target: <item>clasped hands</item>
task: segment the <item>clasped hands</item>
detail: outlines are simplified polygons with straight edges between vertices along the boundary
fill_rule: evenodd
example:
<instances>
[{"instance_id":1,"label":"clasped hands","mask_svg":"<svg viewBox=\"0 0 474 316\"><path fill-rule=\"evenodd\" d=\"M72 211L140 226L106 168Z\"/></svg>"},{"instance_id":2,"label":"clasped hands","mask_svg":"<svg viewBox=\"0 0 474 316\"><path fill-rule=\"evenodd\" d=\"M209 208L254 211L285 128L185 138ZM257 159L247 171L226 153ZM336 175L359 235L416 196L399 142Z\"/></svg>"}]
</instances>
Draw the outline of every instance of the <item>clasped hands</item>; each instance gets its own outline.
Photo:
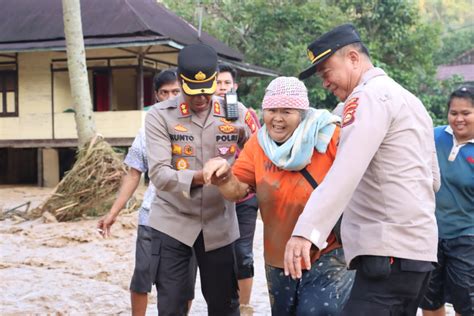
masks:
<instances>
[{"instance_id":1,"label":"clasped hands","mask_svg":"<svg viewBox=\"0 0 474 316\"><path fill-rule=\"evenodd\" d=\"M225 183L230 179L231 173L231 168L228 162L224 159L220 157L216 157L207 161L204 166L203 171L203 176L205 184L212 184L217 186L221 185Z\"/></svg>"}]
</instances>

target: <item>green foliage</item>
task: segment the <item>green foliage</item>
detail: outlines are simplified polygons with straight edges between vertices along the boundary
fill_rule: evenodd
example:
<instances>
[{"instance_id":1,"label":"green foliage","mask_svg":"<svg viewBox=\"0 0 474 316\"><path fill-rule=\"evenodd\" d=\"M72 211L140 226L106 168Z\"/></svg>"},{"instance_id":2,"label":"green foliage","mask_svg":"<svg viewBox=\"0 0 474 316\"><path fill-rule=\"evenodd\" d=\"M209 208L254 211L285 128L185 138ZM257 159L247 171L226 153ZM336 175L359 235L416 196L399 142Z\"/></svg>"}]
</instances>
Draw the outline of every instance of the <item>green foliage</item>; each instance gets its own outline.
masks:
<instances>
[{"instance_id":1,"label":"green foliage","mask_svg":"<svg viewBox=\"0 0 474 316\"><path fill-rule=\"evenodd\" d=\"M456 76L448 80L442 81L441 82L431 78L424 86L422 92L418 95L432 117L434 126L443 125L447 125L447 101L450 95L462 82L462 77Z\"/></svg>"},{"instance_id":2,"label":"green foliage","mask_svg":"<svg viewBox=\"0 0 474 316\"><path fill-rule=\"evenodd\" d=\"M344 0L342 1L335 1L342 10L357 27L363 39L371 39L365 41L371 54L374 64L382 68L396 81L426 102L425 105L434 118L441 114L440 119L444 119L445 112L439 110L443 104L439 101L446 96L437 96L443 89L435 79L436 67L433 61L434 55L440 48L440 25L427 23L422 18L418 9L411 2L395 0L372 0L362 1Z\"/></svg>"},{"instance_id":3,"label":"green foliage","mask_svg":"<svg viewBox=\"0 0 474 316\"><path fill-rule=\"evenodd\" d=\"M453 61L463 53L470 49L474 49L474 28L470 28L460 29L446 34L443 36L441 49L435 54L434 59L434 63L437 65L444 64L448 64Z\"/></svg>"},{"instance_id":4,"label":"green foliage","mask_svg":"<svg viewBox=\"0 0 474 316\"><path fill-rule=\"evenodd\" d=\"M444 29L444 34L448 33L461 28L473 26L474 16L473 4L472 0L420 0L420 11L431 21L438 22L445 26Z\"/></svg>"},{"instance_id":5,"label":"green foliage","mask_svg":"<svg viewBox=\"0 0 474 316\"><path fill-rule=\"evenodd\" d=\"M420 10L425 17L431 21L442 25L441 49L434 53L434 64L437 65L450 63L463 53L470 49L474 48L474 13L472 0L432 0L428 1L420 1Z\"/></svg>"},{"instance_id":6,"label":"green foliage","mask_svg":"<svg viewBox=\"0 0 474 316\"><path fill-rule=\"evenodd\" d=\"M429 21L424 10L429 6L419 7L415 2L406 0L322 0L318 1L290 0L201 0L203 11L203 30L218 38L230 46L244 53L246 62L273 69L286 76L297 76L299 72L310 65L306 55L306 46L316 37L335 26L347 22L355 24L371 54L374 64L382 68L394 79L423 100L426 106L436 122L444 122L446 115L444 108L447 97L460 78L443 83L435 81L436 65L433 61L442 61L441 54L452 56L468 47L470 41L458 42L448 36L442 50L441 41L444 27L443 20ZM239 94L245 105L259 108L266 87L272 78L253 77L240 79ZM334 108L338 101L321 87L321 82L314 76L304 82L308 88L311 104L319 108ZM198 1L189 0L185 1L163 0L166 6L196 26L198 25L197 13ZM451 4L450 18L458 8L455 4Z\"/></svg>"}]
</instances>

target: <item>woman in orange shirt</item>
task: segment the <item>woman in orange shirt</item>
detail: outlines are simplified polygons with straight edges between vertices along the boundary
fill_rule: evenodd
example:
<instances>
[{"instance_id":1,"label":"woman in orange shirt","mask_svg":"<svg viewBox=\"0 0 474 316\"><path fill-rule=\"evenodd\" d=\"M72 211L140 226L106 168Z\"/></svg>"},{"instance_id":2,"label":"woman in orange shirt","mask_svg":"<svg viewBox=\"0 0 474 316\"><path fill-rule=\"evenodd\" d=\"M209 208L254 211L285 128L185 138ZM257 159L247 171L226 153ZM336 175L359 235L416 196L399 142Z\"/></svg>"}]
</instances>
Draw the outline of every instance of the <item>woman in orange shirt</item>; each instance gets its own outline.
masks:
<instances>
[{"instance_id":1,"label":"woman in orange shirt","mask_svg":"<svg viewBox=\"0 0 474 316\"><path fill-rule=\"evenodd\" d=\"M315 186L322 181L334 161L339 137L339 118L324 110L317 110L310 108L305 85L295 77L279 77L272 81L267 88L262 105L264 126L249 139L232 169L224 159L217 157L207 162L204 168L204 176L207 183L217 185L226 199L235 201L255 191L257 195L264 227L264 252L267 281L273 315L338 315L348 297L353 281L353 273L346 269L342 247L332 232L327 241L327 247L321 251L314 250L311 255L311 264L298 280L284 274L283 263L285 246L301 213Z\"/></svg>"}]
</instances>

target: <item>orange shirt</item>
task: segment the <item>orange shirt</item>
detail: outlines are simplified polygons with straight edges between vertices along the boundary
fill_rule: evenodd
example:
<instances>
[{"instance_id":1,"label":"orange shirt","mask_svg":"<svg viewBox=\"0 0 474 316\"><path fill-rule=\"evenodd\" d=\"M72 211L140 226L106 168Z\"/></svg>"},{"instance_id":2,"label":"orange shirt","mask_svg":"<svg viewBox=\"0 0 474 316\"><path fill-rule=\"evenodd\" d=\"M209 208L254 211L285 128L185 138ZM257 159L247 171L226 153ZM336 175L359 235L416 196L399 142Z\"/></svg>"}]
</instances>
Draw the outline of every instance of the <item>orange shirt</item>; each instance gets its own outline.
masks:
<instances>
[{"instance_id":1,"label":"orange shirt","mask_svg":"<svg viewBox=\"0 0 474 316\"><path fill-rule=\"evenodd\" d=\"M283 170L275 166L260 147L256 133L247 141L232 169L234 174L240 181L248 184L255 189L264 226L264 253L265 263L272 266L283 268L284 251L287 242L290 238L297 220L312 192L313 188L300 172ZM337 127L326 152L322 154L314 150L311 162L306 168L316 181L320 184L331 166L335 158L339 136L340 128ZM329 245L321 252L313 251L311 255L312 262L316 261L322 253L328 252L341 246L336 240L332 232L327 241Z\"/></svg>"}]
</instances>

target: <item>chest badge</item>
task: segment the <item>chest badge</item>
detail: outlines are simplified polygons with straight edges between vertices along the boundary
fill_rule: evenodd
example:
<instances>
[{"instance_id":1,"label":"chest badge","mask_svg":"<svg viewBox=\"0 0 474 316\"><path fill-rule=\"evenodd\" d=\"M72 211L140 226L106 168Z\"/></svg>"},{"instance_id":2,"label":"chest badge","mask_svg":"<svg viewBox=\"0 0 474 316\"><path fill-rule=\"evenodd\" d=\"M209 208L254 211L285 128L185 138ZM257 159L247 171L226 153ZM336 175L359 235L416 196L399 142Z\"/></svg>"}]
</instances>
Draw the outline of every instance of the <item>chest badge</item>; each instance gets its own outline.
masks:
<instances>
[{"instance_id":1,"label":"chest badge","mask_svg":"<svg viewBox=\"0 0 474 316\"><path fill-rule=\"evenodd\" d=\"M181 115L185 116L190 114L189 107L186 103L181 103L179 106L180 111Z\"/></svg>"},{"instance_id":2,"label":"chest badge","mask_svg":"<svg viewBox=\"0 0 474 316\"><path fill-rule=\"evenodd\" d=\"M467 157L466 159L469 163L474 164L474 157L472 156Z\"/></svg>"},{"instance_id":3,"label":"chest badge","mask_svg":"<svg viewBox=\"0 0 474 316\"><path fill-rule=\"evenodd\" d=\"M220 121L226 124L232 124L232 122L224 118L220 118Z\"/></svg>"},{"instance_id":4,"label":"chest badge","mask_svg":"<svg viewBox=\"0 0 474 316\"><path fill-rule=\"evenodd\" d=\"M182 150L181 146L180 146L177 144L173 144L172 147L172 154L176 155L180 155L182 154Z\"/></svg>"},{"instance_id":5,"label":"chest badge","mask_svg":"<svg viewBox=\"0 0 474 316\"><path fill-rule=\"evenodd\" d=\"M184 151L183 149L185 155L192 156L194 154L194 150L192 146L188 144L189 145L185 145L184 147Z\"/></svg>"},{"instance_id":6,"label":"chest badge","mask_svg":"<svg viewBox=\"0 0 474 316\"><path fill-rule=\"evenodd\" d=\"M220 125L218 128L221 132L227 134L232 133L237 129L232 125Z\"/></svg>"},{"instance_id":7,"label":"chest badge","mask_svg":"<svg viewBox=\"0 0 474 316\"><path fill-rule=\"evenodd\" d=\"M230 147L224 146L226 147L218 147L219 154L223 156L227 154L230 151Z\"/></svg>"},{"instance_id":8,"label":"chest badge","mask_svg":"<svg viewBox=\"0 0 474 316\"><path fill-rule=\"evenodd\" d=\"M182 132L186 132L189 130L186 127L180 124L178 124L173 128L177 131Z\"/></svg>"},{"instance_id":9,"label":"chest badge","mask_svg":"<svg viewBox=\"0 0 474 316\"><path fill-rule=\"evenodd\" d=\"M176 170L184 170L189 168L189 164L187 160L184 158L180 158L176 160Z\"/></svg>"},{"instance_id":10,"label":"chest badge","mask_svg":"<svg viewBox=\"0 0 474 316\"><path fill-rule=\"evenodd\" d=\"M346 104L344 108L343 118L342 123L342 127L348 126L348 125L352 124L355 120L355 113L358 106L358 98L351 98Z\"/></svg>"}]
</instances>

